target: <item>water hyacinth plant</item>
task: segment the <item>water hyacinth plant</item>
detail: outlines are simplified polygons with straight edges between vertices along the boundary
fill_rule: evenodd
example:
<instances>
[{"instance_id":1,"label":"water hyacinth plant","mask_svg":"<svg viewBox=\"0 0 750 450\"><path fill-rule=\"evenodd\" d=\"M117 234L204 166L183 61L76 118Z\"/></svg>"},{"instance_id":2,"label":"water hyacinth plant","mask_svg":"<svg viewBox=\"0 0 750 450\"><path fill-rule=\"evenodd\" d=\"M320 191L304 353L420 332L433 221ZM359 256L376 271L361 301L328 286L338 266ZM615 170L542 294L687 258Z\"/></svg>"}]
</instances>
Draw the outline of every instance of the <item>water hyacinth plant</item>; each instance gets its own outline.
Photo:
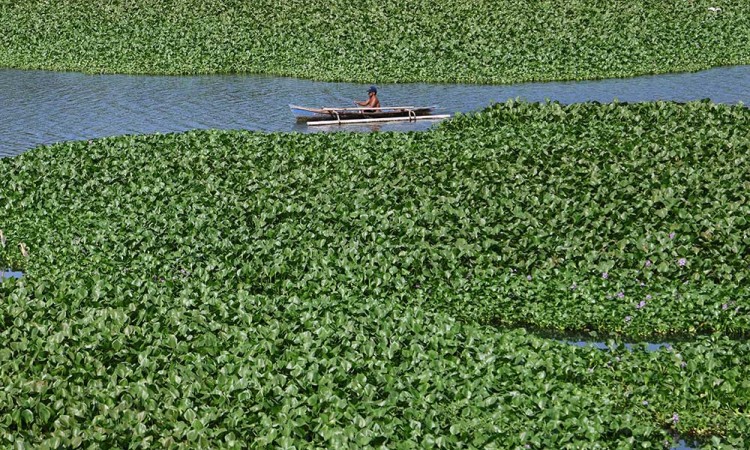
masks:
<instances>
[{"instance_id":1,"label":"water hyacinth plant","mask_svg":"<svg viewBox=\"0 0 750 450\"><path fill-rule=\"evenodd\" d=\"M9 241L2 229L0 229L0 270L11 269L23 269L26 265L29 255L29 251L27 246L24 242L14 243L13 236L10 236L11 240Z\"/></svg>"},{"instance_id":2,"label":"water hyacinth plant","mask_svg":"<svg viewBox=\"0 0 750 450\"><path fill-rule=\"evenodd\" d=\"M750 63L750 11L743 3L707 0L669 2L639 0L603 3L593 0L568 0L540 2L501 0L468 2L455 0L413 0L406 9L402 1L369 1L315 0L296 2L223 0L208 2L193 0L82 1L42 2L34 0L0 0L0 67L106 72L169 74L224 73L262 73L335 81L508 83L541 80L576 80L695 70L718 66Z\"/></svg>"},{"instance_id":3,"label":"water hyacinth plant","mask_svg":"<svg viewBox=\"0 0 750 450\"><path fill-rule=\"evenodd\" d=\"M569 106L510 102L452 120L427 133L321 134L268 134L234 131L194 131L170 135L128 136L42 147L0 162L2 226L13 258L21 259L19 242L29 249L23 278L0 283L0 418L2 445L48 446L287 447L386 447L567 448L660 446L676 434L735 448L747 447L750 358L748 307L748 204L746 200L749 146L748 109L707 103L583 104ZM541 334L575 332L613 338L610 351L572 346ZM655 352L616 345L624 339L673 342Z\"/></svg>"}]
</instances>

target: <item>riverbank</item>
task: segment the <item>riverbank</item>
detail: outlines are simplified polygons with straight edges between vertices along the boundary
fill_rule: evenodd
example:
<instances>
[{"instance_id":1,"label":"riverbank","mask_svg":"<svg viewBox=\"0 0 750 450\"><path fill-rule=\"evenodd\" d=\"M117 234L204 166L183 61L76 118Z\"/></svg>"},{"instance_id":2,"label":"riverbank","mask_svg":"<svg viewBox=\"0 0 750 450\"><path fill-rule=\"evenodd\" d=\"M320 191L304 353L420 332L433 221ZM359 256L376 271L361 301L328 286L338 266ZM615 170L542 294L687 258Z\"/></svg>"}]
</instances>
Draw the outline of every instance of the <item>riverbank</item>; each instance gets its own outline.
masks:
<instances>
[{"instance_id":1,"label":"riverbank","mask_svg":"<svg viewBox=\"0 0 750 450\"><path fill-rule=\"evenodd\" d=\"M2 412L14 422L15 431L0 431L3 441L21 437L28 443L87 441L114 448L141 442L213 446L241 443L332 447L434 442L451 446L556 448L600 444L611 447L670 441L673 436L712 438L740 449L746 444L750 369L747 239L749 210L744 197L750 140L743 130L750 116L746 108L705 103L579 104L569 106L509 102L420 133L314 134L193 131L179 134L117 137L43 147L0 161L0 174L9 187L0 202L7 241L0 263L15 257L20 241L28 247L22 277L0 283L1 315L20 319L6 321L2 383L15 393ZM529 328L664 341L673 335L694 337L654 352L636 348L608 352L572 346L525 332Z\"/></svg>"},{"instance_id":2,"label":"riverbank","mask_svg":"<svg viewBox=\"0 0 750 450\"><path fill-rule=\"evenodd\" d=\"M306 2L243 2L234 0L206 3L192 0L117 2L96 3L73 1L47 3L26 0L0 3L0 20L4 27L0 37L0 67L105 73L169 74L228 73L260 73L331 81L378 82L511 83L534 81L598 79L661 73L692 71L726 65L750 64L750 11L733 2L698 1L684 2L651 1L617 2L604 5L592 0L529 3L512 0L469 2L450 0L410 2L406 9L401 2L356 2L315 0Z\"/></svg>"}]
</instances>

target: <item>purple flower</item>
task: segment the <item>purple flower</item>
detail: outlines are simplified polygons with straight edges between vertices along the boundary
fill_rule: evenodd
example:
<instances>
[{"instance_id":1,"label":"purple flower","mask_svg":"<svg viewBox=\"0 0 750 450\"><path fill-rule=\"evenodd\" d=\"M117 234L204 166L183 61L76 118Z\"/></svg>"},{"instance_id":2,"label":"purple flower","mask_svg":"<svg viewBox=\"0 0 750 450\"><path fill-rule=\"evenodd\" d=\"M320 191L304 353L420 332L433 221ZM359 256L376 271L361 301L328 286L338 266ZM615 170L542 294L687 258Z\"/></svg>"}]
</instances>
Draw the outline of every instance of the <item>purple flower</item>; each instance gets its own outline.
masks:
<instances>
[{"instance_id":1,"label":"purple flower","mask_svg":"<svg viewBox=\"0 0 750 450\"><path fill-rule=\"evenodd\" d=\"M625 295L623 291L617 293L617 297L621 299L624 298Z\"/></svg>"},{"instance_id":2,"label":"purple flower","mask_svg":"<svg viewBox=\"0 0 750 450\"><path fill-rule=\"evenodd\" d=\"M683 266L685 266L687 262L685 258L682 258L678 259L678 265L682 267Z\"/></svg>"},{"instance_id":3,"label":"purple flower","mask_svg":"<svg viewBox=\"0 0 750 450\"><path fill-rule=\"evenodd\" d=\"M641 403L645 406L648 406L649 402L646 400L645 400Z\"/></svg>"},{"instance_id":4,"label":"purple flower","mask_svg":"<svg viewBox=\"0 0 750 450\"><path fill-rule=\"evenodd\" d=\"M652 261L649 259L647 259L645 263L646 268L647 267L650 267L652 265Z\"/></svg>"},{"instance_id":5,"label":"purple flower","mask_svg":"<svg viewBox=\"0 0 750 450\"><path fill-rule=\"evenodd\" d=\"M671 232L669 236L670 239L674 239L675 235L675 232Z\"/></svg>"},{"instance_id":6,"label":"purple flower","mask_svg":"<svg viewBox=\"0 0 750 450\"><path fill-rule=\"evenodd\" d=\"M636 309L640 309L639 310L643 308L644 306L645 308L646 302L642 300L636 307Z\"/></svg>"},{"instance_id":7,"label":"purple flower","mask_svg":"<svg viewBox=\"0 0 750 450\"><path fill-rule=\"evenodd\" d=\"M602 278L604 279L608 279L609 275L607 272L603 272L602 274Z\"/></svg>"},{"instance_id":8,"label":"purple flower","mask_svg":"<svg viewBox=\"0 0 750 450\"><path fill-rule=\"evenodd\" d=\"M573 283L570 287L571 290L575 290L577 289L577 285L574 281Z\"/></svg>"},{"instance_id":9,"label":"purple flower","mask_svg":"<svg viewBox=\"0 0 750 450\"><path fill-rule=\"evenodd\" d=\"M727 310L728 308L728 303L727 305L726 303L722 305L722 310Z\"/></svg>"},{"instance_id":10,"label":"purple flower","mask_svg":"<svg viewBox=\"0 0 750 450\"><path fill-rule=\"evenodd\" d=\"M687 363L684 361L681 362L681 367L684 368L686 367Z\"/></svg>"},{"instance_id":11,"label":"purple flower","mask_svg":"<svg viewBox=\"0 0 750 450\"><path fill-rule=\"evenodd\" d=\"M652 298L653 297L649 294L647 295L646 296L646 300L651 300Z\"/></svg>"},{"instance_id":12,"label":"purple flower","mask_svg":"<svg viewBox=\"0 0 750 450\"><path fill-rule=\"evenodd\" d=\"M625 317L625 321L626 323L631 321L632 319L632 317L628 315L628 316Z\"/></svg>"},{"instance_id":13,"label":"purple flower","mask_svg":"<svg viewBox=\"0 0 750 450\"><path fill-rule=\"evenodd\" d=\"M677 413L673 413L672 420L672 422L676 424L677 423L679 422L679 415Z\"/></svg>"},{"instance_id":14,"label":"purple flower","mask_svg":"<svg viewBox=\"0 0 750 450\"><path fill-rule=\"evenodd\" d=\"M532 280L532 276L531 275L527 275L526 279L530 281Z\"/></svg>"}]
</instances>

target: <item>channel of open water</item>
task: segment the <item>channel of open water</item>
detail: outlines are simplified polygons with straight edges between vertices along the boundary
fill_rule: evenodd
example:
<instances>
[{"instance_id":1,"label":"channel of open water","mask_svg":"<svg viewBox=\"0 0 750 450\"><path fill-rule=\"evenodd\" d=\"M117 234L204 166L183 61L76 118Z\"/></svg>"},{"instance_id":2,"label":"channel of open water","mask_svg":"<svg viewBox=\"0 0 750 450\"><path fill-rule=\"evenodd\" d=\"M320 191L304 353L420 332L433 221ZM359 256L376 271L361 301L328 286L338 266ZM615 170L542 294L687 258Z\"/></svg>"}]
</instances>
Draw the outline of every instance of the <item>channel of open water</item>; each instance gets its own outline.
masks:
<instances>
[{"instance_id":1,"label":"channel of open water","mask_svg":"<svg viewBox=\"0 0 750 450\"><path fill-rule=\"evenodd\" d=\"M19 271L5 270L0 270L0 283L3 279L10 278L14 278L19 279L23 277L23 273Z\"/></svg>"},{"instance_id":2,"label":"channel of open water","mask_svg":"<svg viewBox=\"0 0 750 450\"><path fill-rule=\"evenodd\" d=\"M89 75L78 73L0 69L0 157L16 155L39 145L71 140L85 140L115 135L177 132L192 129L240 129L266 131L326 132L339 130L364 132L424 130L435 124L431 121L352 126L309 127L296 123L287 105L292 104L315 107L326 106L353 106L353 99L365 100L367 84L321 82L281 77L249 75L159 76L125 75ZM565 104L586 101L610 102L616 99L625 102L657 100L688 101L708 98L717 103L750 103L750 66L732 66L697 72L590 81L531 83L498 86L455 84L379 84L379 96L384 106L439 105L443 113L472 112L493 103L515 98L531 101L554 100Z\"/></svg>"}]
</instances>

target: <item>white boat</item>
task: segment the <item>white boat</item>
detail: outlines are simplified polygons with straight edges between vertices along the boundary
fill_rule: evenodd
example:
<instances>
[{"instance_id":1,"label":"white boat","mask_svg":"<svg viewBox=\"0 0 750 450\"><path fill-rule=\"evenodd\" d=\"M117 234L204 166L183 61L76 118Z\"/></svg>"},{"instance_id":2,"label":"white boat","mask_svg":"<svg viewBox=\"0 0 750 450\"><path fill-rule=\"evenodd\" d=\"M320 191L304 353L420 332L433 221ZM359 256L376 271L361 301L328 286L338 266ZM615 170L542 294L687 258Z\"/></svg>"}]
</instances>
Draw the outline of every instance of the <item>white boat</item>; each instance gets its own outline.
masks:
<instances>
[{"instance_id":1,"label":"white boat","mask_svg":"<svg viewBox=\"0 0 750 450\"><path fill-rule=\"evenodd\" d=\"M312 108L289 104L290 109L298 122L307 122L309 126L314 124L351 123L359 123L398 120L416 120L428 118L439 119L450 117L446 115L432 115L437 106L414 107L416 106L374 107L341 108L333 107Z\"/></svg>"}]
</instances>

